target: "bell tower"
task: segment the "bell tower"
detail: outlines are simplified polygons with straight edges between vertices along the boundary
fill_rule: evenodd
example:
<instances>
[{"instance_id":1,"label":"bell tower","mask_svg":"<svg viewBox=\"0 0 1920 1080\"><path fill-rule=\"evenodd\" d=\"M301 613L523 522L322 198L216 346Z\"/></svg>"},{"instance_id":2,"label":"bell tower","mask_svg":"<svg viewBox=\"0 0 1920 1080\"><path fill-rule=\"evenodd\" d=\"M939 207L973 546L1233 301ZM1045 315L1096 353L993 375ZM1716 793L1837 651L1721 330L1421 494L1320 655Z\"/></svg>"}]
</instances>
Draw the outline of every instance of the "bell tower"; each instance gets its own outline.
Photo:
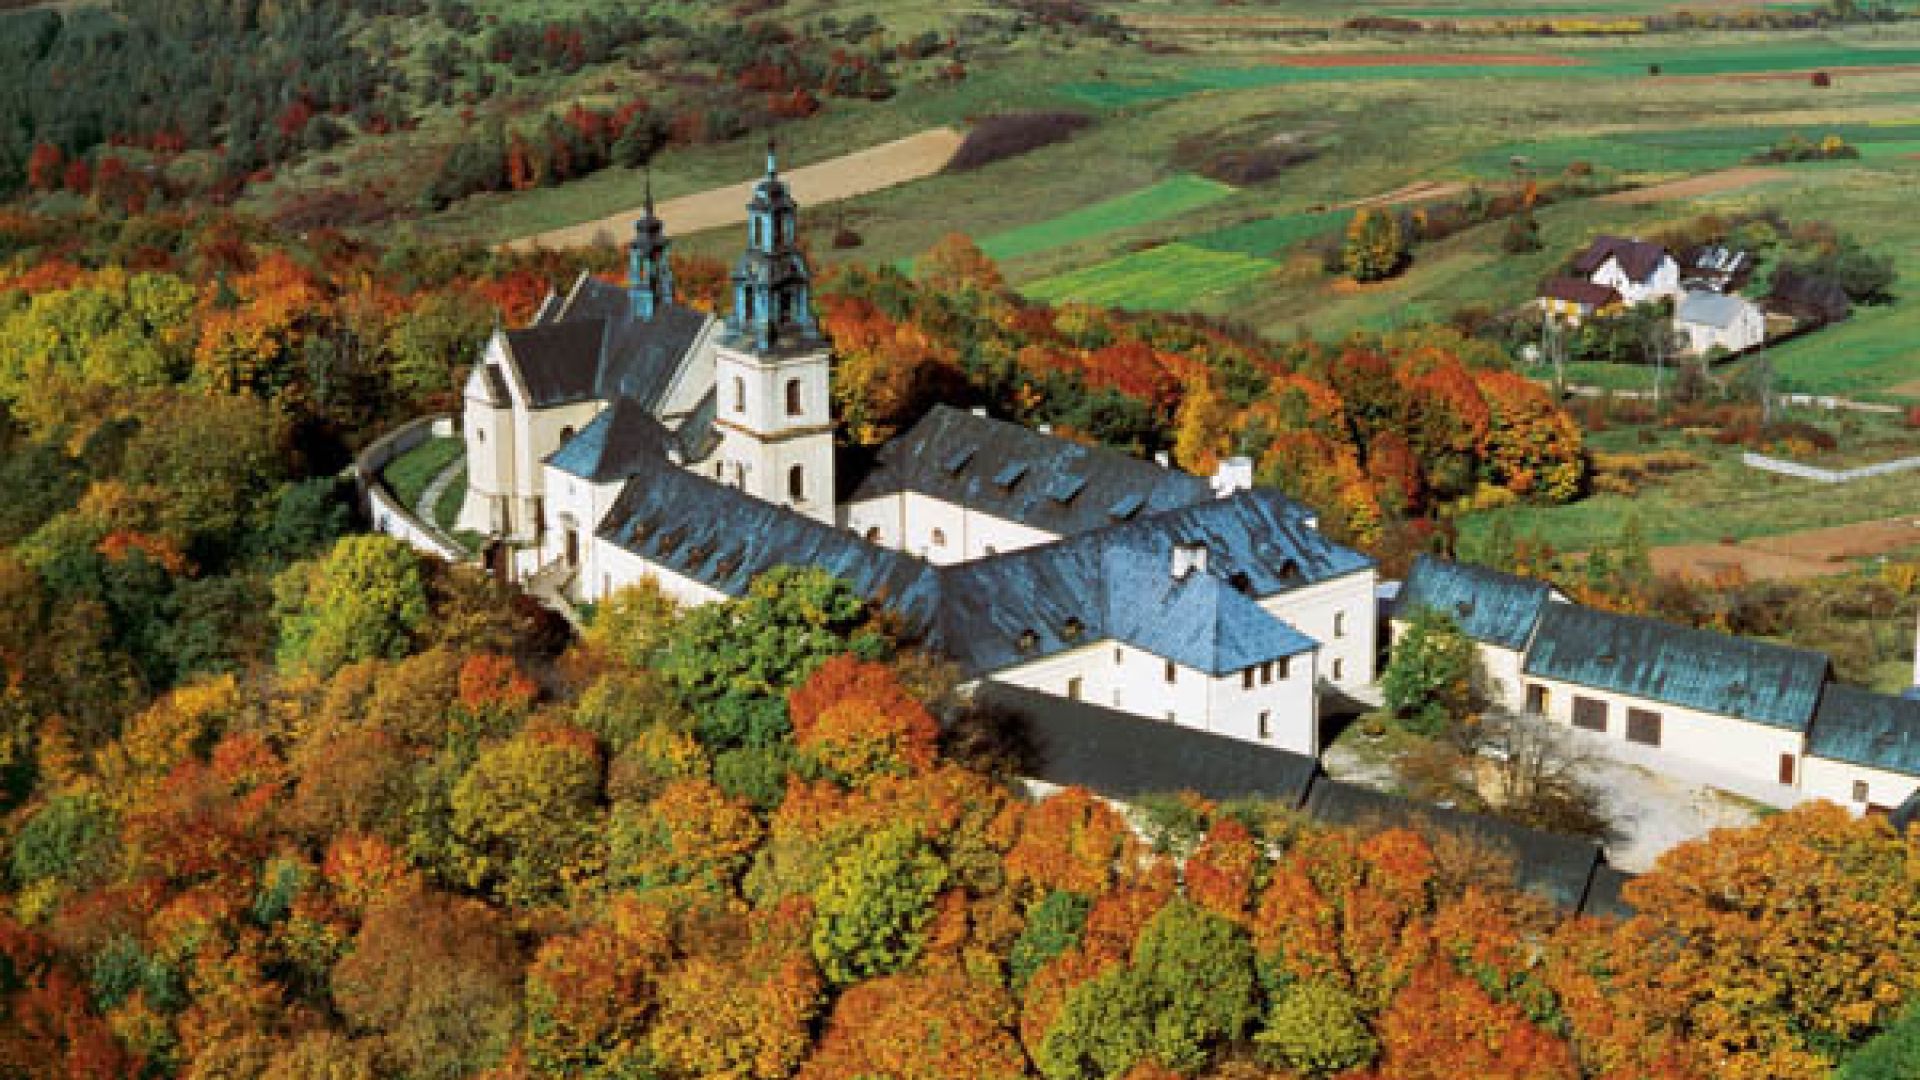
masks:
<instances>
[{"instance_id":1,"label":"bell tower","mask_svg":"<svg viewBox=\"0 0 1920 1080\"><path fill-rule=\"evenodd\" d=\"M755 187L748 209L748 242L731 275L734 299L716 354L716 422L723 440L713 459L714 476L768 502L779 504L832 524L835 516L829 350L811 309L809 268L797 245L797 207L778 171L777 158L769 141L766 174Z\"/></svg>"},{"instance_id":2,"label":"bell tower","mask_svg":"<svg viewBox=\"0 0 1920 1080\"><path fill-rule=\"evenodd\" d=\"M630 303L630 317L643 321L651 321L659 311L673 303L673 276L668 257L668 246L664 224L656 215L650 173L647 177L644 215L635 222L635 236L628 248L629 259L627 287Z\"/></svg>"}]
</instances>

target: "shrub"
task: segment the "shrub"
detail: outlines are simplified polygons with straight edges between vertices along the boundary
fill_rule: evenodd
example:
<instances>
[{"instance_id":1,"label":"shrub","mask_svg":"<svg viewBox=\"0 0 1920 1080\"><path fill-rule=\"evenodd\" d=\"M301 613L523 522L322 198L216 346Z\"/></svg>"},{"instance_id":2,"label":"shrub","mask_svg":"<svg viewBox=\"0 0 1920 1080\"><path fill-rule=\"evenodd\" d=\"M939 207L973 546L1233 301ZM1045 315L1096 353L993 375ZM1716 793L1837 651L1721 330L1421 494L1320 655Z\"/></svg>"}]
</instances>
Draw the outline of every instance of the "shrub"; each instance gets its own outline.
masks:
<instances>
[{"instance_id":1,"label":"shrub","mask_svg":"<svg viewBox=\"0 0 1920 1080\"><path fill-rule=\"evenodd\" d=\"M1093 118L1087 114L1070 111L1045 111L1006 114L987 117L976 123L945 168L950 172L961 172L975 169L1069 139L1077 132L1093 123Z\"/></svg>"}]
</instances>

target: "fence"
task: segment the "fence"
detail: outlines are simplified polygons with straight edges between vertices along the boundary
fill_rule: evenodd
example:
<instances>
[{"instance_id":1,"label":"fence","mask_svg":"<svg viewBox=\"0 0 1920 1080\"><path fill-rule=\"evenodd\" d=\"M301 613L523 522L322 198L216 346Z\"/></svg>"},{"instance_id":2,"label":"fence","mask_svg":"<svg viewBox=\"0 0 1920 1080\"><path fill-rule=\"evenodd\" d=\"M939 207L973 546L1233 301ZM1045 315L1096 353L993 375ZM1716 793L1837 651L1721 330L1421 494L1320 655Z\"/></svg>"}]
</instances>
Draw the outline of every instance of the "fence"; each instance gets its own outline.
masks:
<instances>
[{"instance_id":1,"label":"fence","mask_svg":"<svg viewBox=\"0 0 1920 1080\"><path fill-rule=\"evenodd\" d=\"M1775 458L1752 452L1742 454L1742 463L1748 467L1823 483L1838 484L1920 468L1920 456L1903 458L1844 470L1833 470Z\"/></svg>"},{"instance_id":2,"label":"fence","mask_svg":"<svg viewBox=\"0 0 1920 1080\"><path fill-rule=\"evenodd\" d=\"M401 539L417 550L452 563L469 562L474 557L452 542L433 526L418 519L412 508L401 506L381 478L381 474L392 461L413 450L435 435L436 425L452 423L449 415L430 415L407 422L368 445L354 460L355 479L363 509L376 531Z\"/></svg>"}]
</instances>

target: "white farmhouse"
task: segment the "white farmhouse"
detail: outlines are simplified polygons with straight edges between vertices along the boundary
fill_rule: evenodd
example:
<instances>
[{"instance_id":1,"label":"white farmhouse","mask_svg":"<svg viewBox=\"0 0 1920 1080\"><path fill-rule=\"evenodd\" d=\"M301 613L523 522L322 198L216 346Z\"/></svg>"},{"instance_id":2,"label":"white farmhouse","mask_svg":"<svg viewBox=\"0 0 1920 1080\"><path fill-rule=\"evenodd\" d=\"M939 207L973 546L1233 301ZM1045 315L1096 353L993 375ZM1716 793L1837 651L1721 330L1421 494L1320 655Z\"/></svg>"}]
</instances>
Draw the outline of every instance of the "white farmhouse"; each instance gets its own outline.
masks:
<instances>
[{"instance_id":1,"label":"white farmhouse","mask_svg":"<svg viewBox=\"0 0 1920 1080\"><path fill-rule=\"evenodd\" d=\"M808 267L796 244L796 208L771 156L749 206L748 244L733 273L733 310L720 320L676 302L664 230L648 198L622 285L583 278L543 304L531 327L495 334L466 386L464 426L470 485L460 524L491 537L490 566L508 577L541 579L581 602L648 578L688 605L742 595L754 577L778 565L822 566L895 614L906 631L952 658L970 675L1309 755L1319 752L1318 696L1321 687L1360 688L1375 677L1374 563L1324 538L1306 507L1251 485L1251 465L1235 459L1211 480L944 405L933 410L857 475L839 476L832 434L830 349L813 318Z\"/></svg>"},{"instance_id":2,"label":"white farmhouse","mask_svg":"<svg viewBox=\"0 0 1920 1080\"><path fill-rule=\"evenodd\" d=\"M1702 290L1684 292L1675 310L1673 322L1676 333L1684 339L1684 350L1693 356L1704 356L1716 349L1736 353L1762 343L1765 336L1765 315L1759 306L1737 295Z\"/></svg>"},{"instance_id":3,"label":"white farmhouse","mask_svg":"<svg viewBox=\"0 0 1920 1080\"><path fill-rule=\"evenodd\" d=\"M1680 290L1680 268L1678 262L1659 244L1603 234L1574 260L1573 269L1591 283L1611 288L1630 306L1677 295Z\"/></svg>"}]
</instances>

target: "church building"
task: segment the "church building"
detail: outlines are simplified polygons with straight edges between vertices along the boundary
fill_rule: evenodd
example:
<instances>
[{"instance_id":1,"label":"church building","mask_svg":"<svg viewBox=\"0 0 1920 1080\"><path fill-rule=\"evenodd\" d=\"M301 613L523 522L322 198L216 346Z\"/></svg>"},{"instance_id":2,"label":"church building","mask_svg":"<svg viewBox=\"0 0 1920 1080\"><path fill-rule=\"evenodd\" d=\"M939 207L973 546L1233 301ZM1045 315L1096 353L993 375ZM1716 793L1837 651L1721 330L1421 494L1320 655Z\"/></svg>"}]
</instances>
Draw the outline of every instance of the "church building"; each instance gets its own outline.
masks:
<instances>
[{"instance_id":1,"label":"church building","mask_svg":"<svg viewBox=\"0 0 1920 1080\"><path fill-rule=\"evenodd\" d=\"M809 266L797 243L797 207L772 155L748 205L746 247L733 269L731 313L719 319L679 303L650 189L634 234L624 286L581 276L564 295L549 295L528 328L494 333L465 385L463 426L470 487L459 523L496 541L495 570L523 580L539 575L576 601L591 601L648 577L685 605L742 595L753 577L780 564L824 567L894 613L924 645L951 657L971 678L1001 682L1307 754L1319 753L1319 693L1371 683L1375 668L1374 563L1320 535L1312 511L1276 493L1252 488L1250 464L1236 458L1210 479L942 405L881 450L860 475L836 476L831 350L813 315Z\"/></svg>"}]
</instances>

